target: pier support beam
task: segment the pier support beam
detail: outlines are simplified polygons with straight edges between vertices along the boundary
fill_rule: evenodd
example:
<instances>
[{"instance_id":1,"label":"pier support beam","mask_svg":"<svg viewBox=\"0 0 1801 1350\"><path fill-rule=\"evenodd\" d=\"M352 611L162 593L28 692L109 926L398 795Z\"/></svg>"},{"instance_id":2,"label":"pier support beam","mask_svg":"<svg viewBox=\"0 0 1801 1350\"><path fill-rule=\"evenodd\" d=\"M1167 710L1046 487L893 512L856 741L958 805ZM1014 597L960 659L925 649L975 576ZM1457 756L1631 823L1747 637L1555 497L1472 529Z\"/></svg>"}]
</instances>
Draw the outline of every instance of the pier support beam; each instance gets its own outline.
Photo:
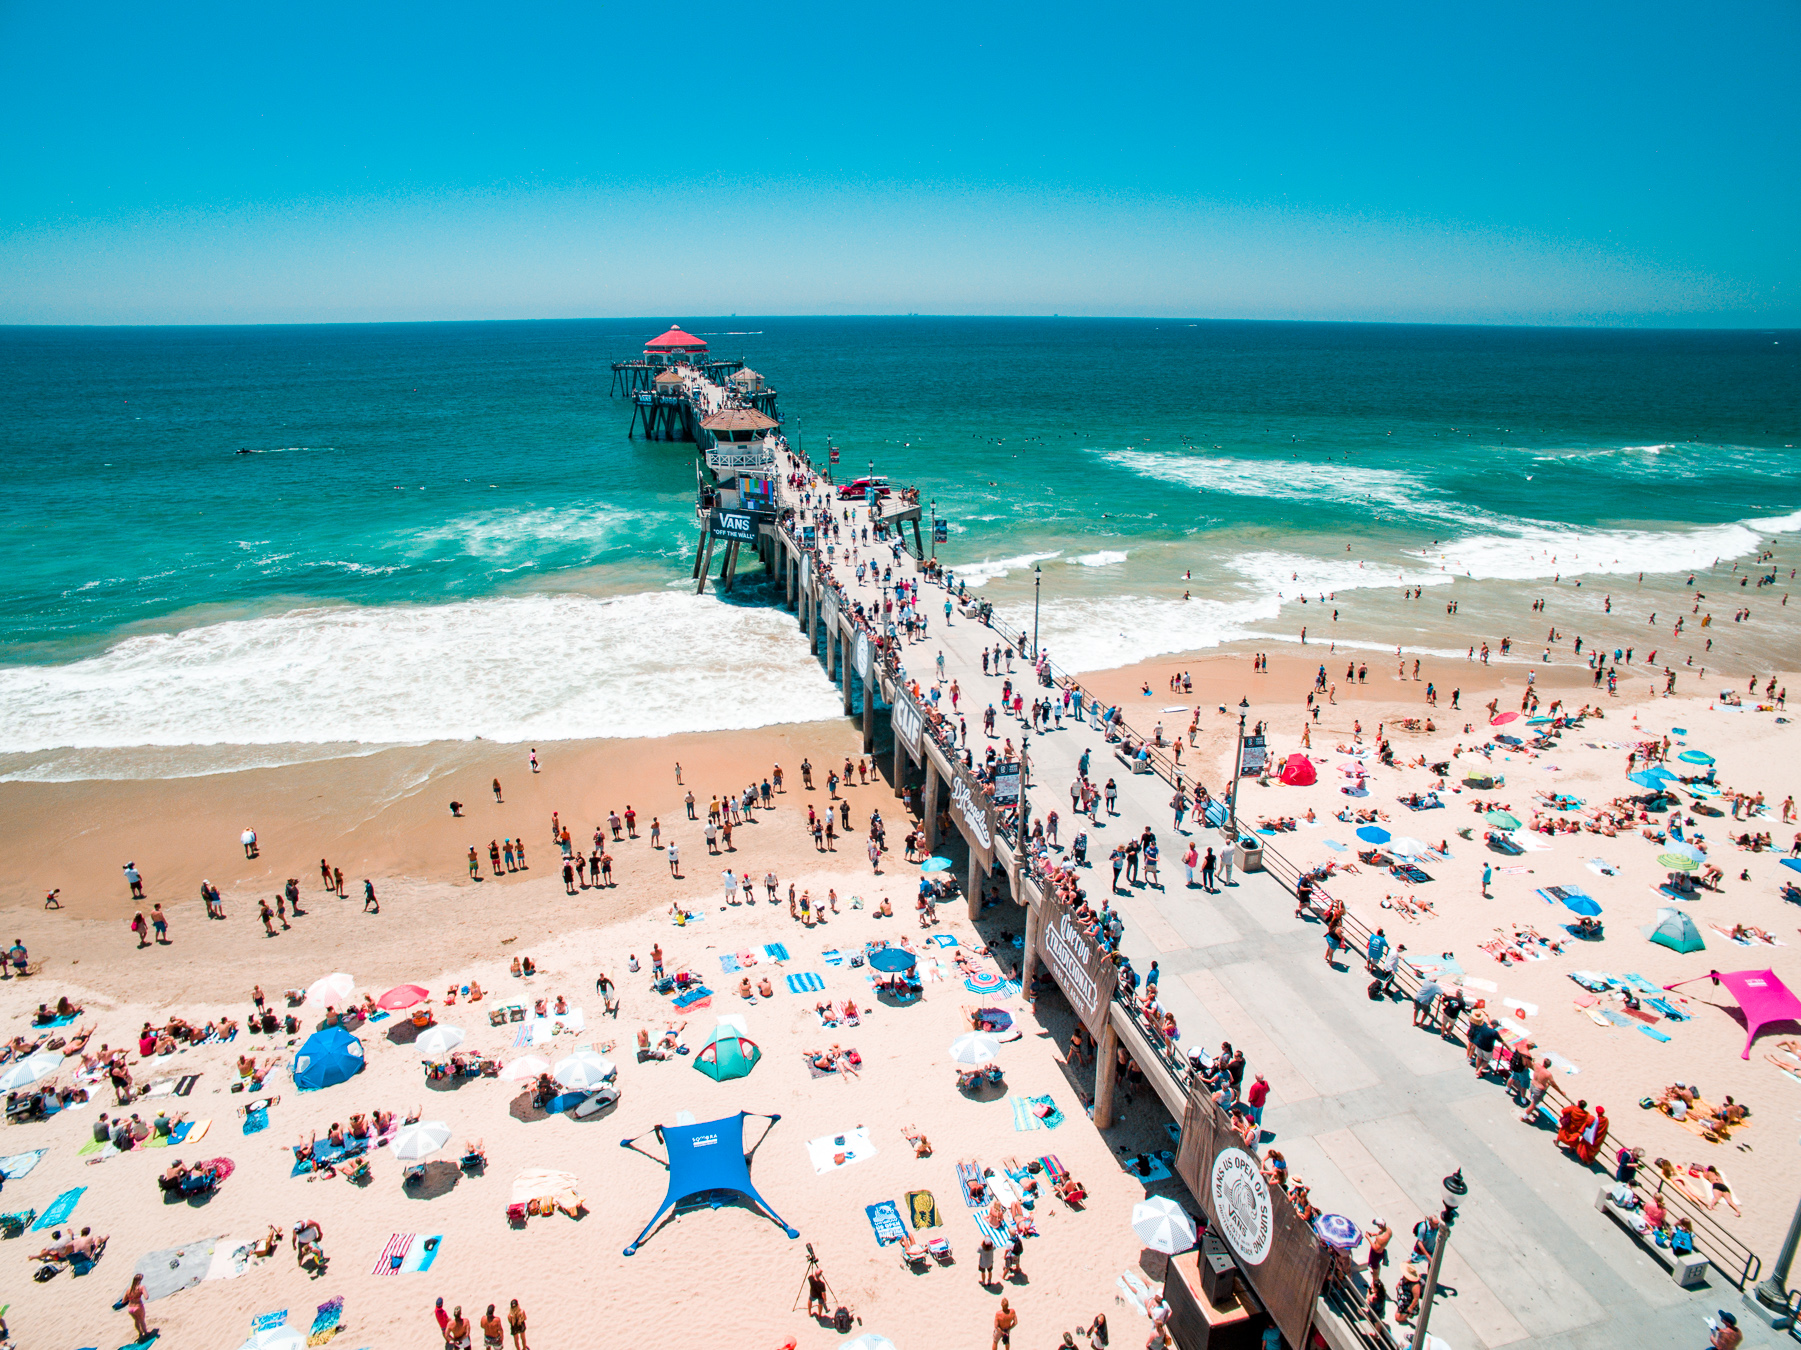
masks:
<instances>
[{"instance_id":1,"label":"pier support beam","mask_svg":"<svg viewBox=\"0 0 1801 1350\"><path fill-rule=\"evenodd\" d=\"M969 919L973 922L979 919L982 907L981 884L984 877L979 858L972 846L970 850L970 860L966 896Z\"/></svg>"},{"instance_id":2,"label":"pier support beam","mask_svg":"<svg viewBox=\"0 0 1801 1350\"><path fill-rule=\"evenodd\" d=\"M865 755L873 753L874 738L875 674L872 661L872 668L869 676L862 679L863 692L862 703L862 748Z\"/></svg>"},{"instance_id":3,"label":"pier support beam","mask_svg":"<svg viewBox=\"0 0 1801 1350\"><path fill-rule=\"evenodd\" d=\"M697 574L698 579L696 595L704 593L707 583L713 552L713 538L709 531L703 542L703 555L699 563Z\"/></svg>"},{"instance_id":4,"label":"pier support beam","mask_svg":"<svg viewBox=\"0 0 1801 1350\"><path fill-rule=\"evenodd\" d=\"M737 562L741 545L738 541L734 540L729 542L722 568L723 590L728 593L732 590L736 572Z\"/></svg>"},{"instance_id":5,"label":"pier support beam","mask_svg":"<svg viewBox=\"0 0 1801 1350\"><path fill-rule=\"evenodd\" d=\"M1029 1004L1031 1000L1032 979L1038 966L1036 948L1042 924L1042 910L1040 905L1034 905L1027 901L1022 886L1019 898L1027 903L1027 913L1020 976L1023 997Z\"/></svg>"},{"instance_id":6,"label":"pier support beam","mask_svg":"<svg viewBox=\"0 0 1801 1350\"><path fill-rule=\"evenodd\" d=\"M1114 1101L1119 1043L1117 1034L1110 1021L1104 1027L1095 1049L1096 1061L1094 1107L1092 1119L1096 1128L1102 1130L1109 1128L1113 1123Z\"/></svg>"},{"instance_id":7,"label":"pier support beam","mask_svg":"<svg viewBox=\"0 0 1801 1350\"><path fill-rule=\"evenodd\" d=\"M938 826L940 783L939 775L931 755L927 753L925 757L925 784L922 796L922 806L925 822L927 856L935 853L938 845Z\"/></svg>"},{"instance_id":8,"label":"pier support beam","mask_svg":"<svg viewBox=\"0 0 1801 1350\"><path fill-rule=\"evenodd\" d=\"M845 630L840 625L832 625L838 630L836 634L843 693L843 714L848 717L854 713L853 698L853 674L850 648Z\"/></svg>"},{"instance_id":9,"label":"pier support beam","mask_svg":"<svg viewBox=\"0 0 1801 1350\"><path fill-rule=\"evenodd\" d=\"M905 745L901 737L893 731L891 706L891 735L894 742L893 752L893 770L892 777L894 793L897 798L904 798L906 794L905 782L909 760Z\"/></svg>"}]
</instances>

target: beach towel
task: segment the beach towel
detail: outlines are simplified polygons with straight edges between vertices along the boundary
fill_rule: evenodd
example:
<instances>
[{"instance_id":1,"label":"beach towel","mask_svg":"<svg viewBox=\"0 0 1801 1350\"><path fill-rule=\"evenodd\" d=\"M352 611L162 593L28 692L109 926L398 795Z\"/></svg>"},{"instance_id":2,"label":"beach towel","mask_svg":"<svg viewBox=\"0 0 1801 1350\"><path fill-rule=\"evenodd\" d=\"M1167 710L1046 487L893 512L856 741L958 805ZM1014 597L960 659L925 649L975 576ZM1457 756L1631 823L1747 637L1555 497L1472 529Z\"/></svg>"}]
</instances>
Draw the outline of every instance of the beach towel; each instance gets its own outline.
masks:
<instances>
[{"instance_id":1,"label":"beach towel","mask_svg":"<svg viewBox=\"0 0 1801 1350\"><path fill-rule=\"evenodd\" d=\"M1554 1068L1567 1075L1572 1075L1580 1073L1580 1068L1566 1057L1555 1051L1547 1052L1546 1057L1550 1059Z\"/></svg>"},{"instance_id":2,"label":"beach towel","mask_svg":"<svg viewBox=\"0 0 1801 1350\"><path fill-rule=\"evenodd\" d=\"M204 1279L208 1281L231 1279L242 1275L249 1268L252 1250L257 1239L246 1238L237 1240L221 1239L216 1243L208 1269Z\"/></svg>"},{"instance_id":3,"label":"beach towel","mask_svg":"<svg viewBox=\"0 0 1801 1350\"><path fill-rule=\"evenodd\" d=\"M76 1157L87 1157L101 1154L107 1150L117 1152L110 1143L91 1138L79 1146Z\"/></svg>"},{"instance_id":4,"label":"beach towel","mask_svg":"<svg viewBox=\"0 0 1801 1350\"><path fill-rule=\"evenodd\" d=\"M812 1056L803 1052L802 1056L811 1077L817 1079L836 1075L839 1071L835 1068L822 1068L815 1064Z\"/></svg>"},{"instance_id":5,"label":"beach towel","mask_svg":"<svg viewBox=\"0 0 1801 1350\"><path fill-rule=\"evenodd\" d=\"M577 1033L585 1030L585 1014L582 1008L574 1008L563 1014L553 1014L529 1019L527 1024L531 1029L531 1045L541 1046L549 1042L554 1036L565 1032Z\"/></svg>"},{"instance_id":6,"label":"beach towel","mask_svg":"<svg viewBox=\"0 0 1801 1350\"><path fill-rule=\"evenodd\" d=\"M210 1267L217 1239L209 1237L181 1246L147 1252L137 1263L134 1274L143 1276L145 1301L154 1301L195 1286L204 1280Z\"/></svg>"},{"instance_id":7,"label":"beach towel","mask_svg":"<svg viewBox=\"0 0 1801 1350\"><path fill-rule=\"evenodd\" d=\"M1147 1301L1151 1292L1148 1287L1136 1272L1128 1271L1121 1274L1116 1283L1123 1296L1140 1314L1148 1316Z\"/></svg>"},{"instance_id":8,"label":"beach towel","mask_svg":"<svg viewBox=\"0 0 1801 1350\"><path fill-rule=\"evenodd\" d=\"M1663 1044L1672 1040L1670 1036L1648 1025L1640 1024L1638 1030Z\"/></svg>"},{"instance_id":9,"label":"beach towel","mask_svg":"<svg viewBox=\"0 0 1801 1350\"><path fill-rule=\"evenodd\" d=\"M66 1191L56 1197L33 1226L33 1232L63 1224L73 1212L86 1187L76 1187Z\"/></svg>"},{"instance_id":10,"label":"beach towel","mask_svg":"<svg viewBox=\"0 0 1801 1350\"><path fill-rule=\"evenodd\" d=\"M1327 839L1322 841L1324 846L1336 852L1341 852L1346 851L1347 846L1339 841Z\"/></svg>"},{"instance_id":11,"label":"beach towel","mask_svg":"<svg viewBox=\"0 0 1801 1350\"><path fill-rule=\"evenodd\" d=\"M268 1128L269 1121L267 1108L263 1107L247 1112L242 1125L242 1133L246 1135L257 1133Z\"/></svg>"},{"instance_id":12,"label":"beach towel","mask_svg":"<svg viewBox=\"0 0 1801 1350\"><path fill-rule=\"evenodd\" d=\"M983 1236L993 1243L997 1251L1004 1251L1010 1246L1013 1239L1012 1231L1004 1225L998 1229L989 1223L985 1210L979 1209L972 1212L971 1216Z\"/></svg>"},{"instance_id":13,"label":"beach towel","mask_svg":"<svg viewBox=\"0 0 1801 1350\"><path fill-rule=\"evenodd\" d=\"M947 948L953 948L959 945L958 940L954 935L946 933L933 935L925 940L929 944Z\"/></svg>"},{"instance_id":14,"label":"beach towel","mask_svg":"<svg viewBox=\"0 0 1801 1350\"><path fill-rule=\"evenodd\" d=\"M673 1000L673 1006L678 1009L684 1009L699 1005L703 1006L706 1001L710 1000L713 992L702 985L691 988L685 993Z\"/></svg>"},{"instance_id":15,"label":"beach towel","mask_svg":"<svg viewBox=\"0 0 1801 1350\"><path fill-rule=\"evenodd\" d=\"M923 1228L942 1226L941 1221L932 1192L928 1190L907 1191L906 1195L912 1227L916 1230Z\"/></svg>"},{"instance_id":16,"label":"beach towel","mask_svg":"<svg viewBox=\"0 0 1801 1350\"><path fill-rule=\"evenodd\" d=\"M1059 1182L1067 1178L1069 1174L1056 1155L1043 1155L1038 1160L1052 1180Z\"/></svg>"},{"instance_id":17,"label":"beach towel","mask_svg":"<svg viewBox=\"0 0 1801 1350\"><path fill-rule=\"evenodd\" d=\"M807 1141L805 1147L818 1175L873 1158L879 1151L870 1139L868 1128L861 1127L834 1135L829 1135Z\"/></svg>"},{"instance_id":18,"label":"beach towel","mask_svg":"<svg viewBox=\"0 0 1801 1350\"><path fill-rule=\"evenodd\" d=\"M784 944L778 943L764 944L762 949L764 954L768 959L779 962L785 962L791 959L787 949Z\"/></svg>"},{"instance_id":19,"label":"beach towel","mask_svg":"<svg viewBox=\"0 0 1801 1350\"><path fill-rule=\"evenodd\" d=\"M842 965L845 959L842 953L835 949L822 952L822 960L830 966L837 967Z\"/></svg>"},{"instance_id":20,"label":"beach towel","mask_svg":"<svg viewBox=\"0 0 1801 1350\"><path fill-rule=\"evenodd\" d=\"M1046 1095L1014 1096L1009 1099L1012 1109L1015 1132L1022 1132L1055 1128L1063 1122L1064 1116L1055 1106L1051 1097ZM1049 1114L1040 1115L1034 1108L1041 1106L1049 1108Z\"/></svg>"},{"instance_id":21,"label":"beach towel","mask_svg":"<svg viewBox=\"0 0 1801 1350\"><path fill-rule=\"evenodd\" d=\"M738 956L730 953L721 953L718 958L725 974L739 973L741 969Z\"/></svg>"},{"instance_id":22,"label":"beach towel","mask_svg":"<svg viewBox=\"0 0 1801 1350\"><path fill-rule=\"evenodd\" d=\"M16 1180L29 1174L49 1150L42 1148L0 1158L0 1174L9 1180Z\"/></svg>"},{"instance_id":23,"label":"beach towel","mask_svg":"<svg viewBox=\"0 0 1801 1350\"><path fill-rule=\"evenodd\" d=\"M442 1235L434 1235L415 1243L405 1255L399 1273L424 1273L428 1272L442 1246Z\"/></svg>"},{"instance_id":24,"label":"beach towel","mask_svg":"<svg viewBox=\"0 0 1801 1350\"><path fill-rule=\"evenodd\" d=\"M252 1324L252 1335L284 1326L288 1315L288 1309L282 1309L254 1317Z\"/></svg>"},{"instance_id":25,"label":"beach towel","mask_svg":"<svg viewBox=\"0 0 1801 1350\"><path fill-rule=\"evenodd\" d=\"M865 1213L870 1223L878 1245L884 1245L904 1239L905 1231L898 1206L890 1199L865 1207Z\"/></svg>"},{"instance_id":26,"label":"beach towel","mask_svg":"<svg viewBox=\"0 0 1801 1350\"><path fill-rule=\"evenodd\" d=\"M735 953L741 969L748 969L758 964L758 955L753 949L744 949Z\"/></svg>"},{"instance_id":27,"label":"beach towel","mask_svg":"<svg viewBox=\"0 0 1801 1350\"><path fill-rule=\"evenodd\" d=\"M817 992L825 989L825 984L821 976L813 972L800 972L786 976L786 985L791 993Z\"/></svg>"},{"instance_id":28,"label":"beach towel","mask_svg":"<svg viewBox=\"0 0 1801 1350\"><path fill-rule=\"evenodd\" d=\"M307 1346L323 1345L337 1333L342 1313L344 1298L340 1295L317 1307L315 1318L307 1336Z\"/></svg>"},{"instance_id":29,"label":"beach towel","mask_svg":"<svg viewBox=\"0 0 1801 1350\"><path fill-rule=\"evenodd\" d=\"M408 1233L397 1233L392 1235L377 1260L370 1274L378 1276L397 1275L417 1235Z\"/></svg>"},{"instance_id":30,"label":"beach towel","mask_svg":"<svg viewBox=\"0 0 1801 1350\"><path fill-rule=\"evenodd\" d=\"M1139 1155L1131 1155L1124 1160L1125 1170L1135 1181L1148 1182L1169 1178L1172 1174L1169 1164L1173 1162L1174 1154L1170 1150L1159 1153L1144 1155L1146 1166L1145 1170L1141 1170L1139 1164Z\"/></svg>"}]
</instances>

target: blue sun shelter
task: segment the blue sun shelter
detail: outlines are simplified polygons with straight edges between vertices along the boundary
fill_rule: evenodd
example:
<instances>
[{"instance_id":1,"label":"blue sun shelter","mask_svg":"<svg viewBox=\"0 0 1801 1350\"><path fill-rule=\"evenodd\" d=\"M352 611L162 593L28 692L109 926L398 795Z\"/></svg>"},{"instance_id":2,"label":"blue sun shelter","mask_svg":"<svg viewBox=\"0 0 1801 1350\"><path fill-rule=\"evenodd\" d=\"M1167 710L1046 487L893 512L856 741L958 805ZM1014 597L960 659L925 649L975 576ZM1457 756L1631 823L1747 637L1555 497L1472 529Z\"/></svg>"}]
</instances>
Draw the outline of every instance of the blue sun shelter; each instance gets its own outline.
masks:
<instances>
[{"instance_id":1,"label":"blue sun shelter","mask_svg":"<svg viewBox=\"0 0 1801 1350\"><path fill-rule=\"evenodd\" d=\"M315 1033L301 1047L293 1062L293 1076L296 1087L301 1090L315 1090L346 1081L361 1071L365 1063L363 1046L355 1036L340 1027L330 1027Z\"/></svg>"},{"instance_id":2,"label":"blue sun shelter","mask_svg":"<svg viewBox=\"0 0 1801 1350\"><path fill-rule=\"evenodd\" d=\"M741 1078L749 1074L761 1057L761 1048L744 1034L743 1029L722 1021L693 1057L693 1067L716 1081Z\"/></svg>"},{"instance_id":3,"label":"blue sun shelter","mask_svg":"<svg viewBox=\"0 0 1801 1350\"><path fill-rule=\"evenodd\" d=\"M640 1234L624 1250L624 1255L632 1256L652 1230L672 1210L689 1201L708 1202L716 1209L738 1195L764 1211L791 1238L799 1238L798 1230L788 1225L756 1191L749 1176L749 1158L744 1149L743 1123L749 1112L704 1122L652 1127L667 1151L668 1191L655 1214ZM624 1139L621 1147L636 1148L636 1139ZM770 1128L781 1118L777 1113L767 1116Z\"/></svg>"}]
</instances>

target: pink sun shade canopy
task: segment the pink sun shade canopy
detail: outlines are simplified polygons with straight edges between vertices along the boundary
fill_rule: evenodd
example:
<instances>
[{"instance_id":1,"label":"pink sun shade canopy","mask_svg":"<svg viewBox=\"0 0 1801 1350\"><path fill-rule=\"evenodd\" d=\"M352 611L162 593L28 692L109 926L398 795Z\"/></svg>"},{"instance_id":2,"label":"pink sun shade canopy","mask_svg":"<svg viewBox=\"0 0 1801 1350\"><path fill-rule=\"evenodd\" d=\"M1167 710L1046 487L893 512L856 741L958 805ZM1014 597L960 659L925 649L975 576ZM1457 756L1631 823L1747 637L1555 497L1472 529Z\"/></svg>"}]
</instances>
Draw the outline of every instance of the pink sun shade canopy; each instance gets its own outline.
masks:
<instances>
[{"instance_id":1,"label":"pink sun shade canopy","mask_svg":"<svg viewBox=\"0 0 1801 1350\"><path fill-rule=\"evenodd\" d=\"M1747 1038L1742 1057L1748 1060L1750 1049L1761 1028L1769 1024L1787 1021L1801 1022L1801 1002L1770 969L1753 971L1727 972L1711 971L1709 975L1664 986L1668 990L1702 979L1710 979L1717 985L1723 985L1739 1004L1747 1023Z\"/></svg>"}]
</instances>

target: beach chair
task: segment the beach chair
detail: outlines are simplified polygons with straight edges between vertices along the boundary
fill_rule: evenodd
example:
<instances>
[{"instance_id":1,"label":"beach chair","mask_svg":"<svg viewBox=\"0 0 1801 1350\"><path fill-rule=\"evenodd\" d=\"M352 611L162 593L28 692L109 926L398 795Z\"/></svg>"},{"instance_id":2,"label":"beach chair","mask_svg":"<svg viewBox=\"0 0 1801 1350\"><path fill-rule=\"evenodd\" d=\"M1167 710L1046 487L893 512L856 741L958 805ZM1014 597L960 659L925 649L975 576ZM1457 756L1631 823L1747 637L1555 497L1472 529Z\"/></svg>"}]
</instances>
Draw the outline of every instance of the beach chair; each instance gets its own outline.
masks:
<instances>
[{"instance_id":1,"label":"beach chair","mask_svg":"<svg viewBox=\"0 0 1801 1350\"><path fill-rule=\"evenodd\" d=\"M21 1236L37 1217L37 1212L34 1208L27 1210L0 1215L0 1236L11 1239Z\"/></svg>"},{"instance_id":2,"label":"beach chair","mask_svg":"<svg viewBox=\"0 0 1801 1350\"><path fill-rule=\"evenodd\" d=\"M370 1163L367 1157L359 1156L347 1165L340 1174L350 1183L360 1185L365 1184L373 1178Z\"/></svg>"},{"instance_id":3,"label":"beach chair","mask_svg":"<svg viewBox=\"0 0 1801 1350\"><path fill-rule=\"evenodd\" d=\"M465 1171L478 1173L486 1169L487 1159L484 1149L473 1149L462 1156L459 1163L460 1168Z\"/></svg>"},{"instance_id":4,"label":"beach chair","mask_svg":"<svg viewBox=\"0 0 1801 1350\"><path fill-rule=\"evenodd\" d=\"M920 1272L929 1268L930 1254L925 1246L909 1235L903 1233L898 1242L902 1267Z\"/></svg>"},{"instance_id":5,"label":"beach chair","mask_svg":"<svg viewBox=\"0 0 1801 1350\"><path fill-rule=\"evenodd\" d=\"M948 1265L953 1263L954 1257L951 1245L948 1239L941 1237L934 1237L926 1241L925 1246L927 1251L942 1265Z\"/></svg>"},{"instance_id":6,"label":"beach chair","mask_svg":"<svg viewBox=\"0 0 1801 1350\"><path fill-rule=\"evenodd\" d=\"M509 1225L515 1228L524 1228L527 1223L527 1206L523 1203L508 1204L506 1211L506 1217Z\"/></svg>"}]
</instances>

